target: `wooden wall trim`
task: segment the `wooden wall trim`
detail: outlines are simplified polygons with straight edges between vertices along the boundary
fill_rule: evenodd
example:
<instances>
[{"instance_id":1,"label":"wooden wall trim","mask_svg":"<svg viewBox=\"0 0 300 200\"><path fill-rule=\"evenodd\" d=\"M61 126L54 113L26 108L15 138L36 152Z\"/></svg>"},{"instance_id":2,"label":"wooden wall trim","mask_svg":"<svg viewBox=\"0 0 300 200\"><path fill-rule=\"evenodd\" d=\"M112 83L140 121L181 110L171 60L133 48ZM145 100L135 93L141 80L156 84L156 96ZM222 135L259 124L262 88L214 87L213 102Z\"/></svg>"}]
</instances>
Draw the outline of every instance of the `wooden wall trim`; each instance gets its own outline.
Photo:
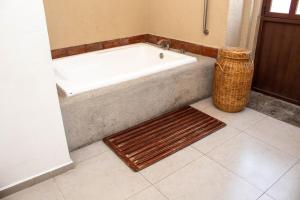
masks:
<instances>
[{"instance_id":1,"label":"wooden wall trim","mask_svg":"<svg viewBox=\"0 0 300 200\"><path fill-rule=\"evenodd\" d=\"M193 43L183 41L170 38L164 37L148 34L147 42L155 44L157 44L158 41L162 39L166 39L171 41L171 45L170 47L174 49L182 49L188 52L200 55L216 58L218 54L218 50L217 48L209 47Z\"/></svg>"},{"instance_id":2,"label":"wooden wall trim","mask_svg":"<svg viewBox=\"0 0 300 200\"><path fill-rule=\"evenodd\" d=\"M140 35L112 40L99 42L88 44L86 44L58 49L51 50L52 58L55 59L75 55L89 52L117 47L138 43L148 43L157 44L158 41L162 39L166 39L171 41L171 48L178 49L183 49L188 52L206 56L216 58L218 53L218 49L201 45L196 44L178 40L149 34Z\"/></svg>"},{"instance_id":3,"label":"wooden wall trim","mask_svg":"<svg viewBox=\"0 0 300 200\"><path fill-rule=\"evenodd\" d=\"M117 47L132 44L144 42L146 42L146 35L144 34L145 35L141 35L124 38L117 39L99 42L87 44L80 45L76 46L57 49L51 51L52 57L53 59L70 56L89 52Z\"/></svg>"}]
</instances>

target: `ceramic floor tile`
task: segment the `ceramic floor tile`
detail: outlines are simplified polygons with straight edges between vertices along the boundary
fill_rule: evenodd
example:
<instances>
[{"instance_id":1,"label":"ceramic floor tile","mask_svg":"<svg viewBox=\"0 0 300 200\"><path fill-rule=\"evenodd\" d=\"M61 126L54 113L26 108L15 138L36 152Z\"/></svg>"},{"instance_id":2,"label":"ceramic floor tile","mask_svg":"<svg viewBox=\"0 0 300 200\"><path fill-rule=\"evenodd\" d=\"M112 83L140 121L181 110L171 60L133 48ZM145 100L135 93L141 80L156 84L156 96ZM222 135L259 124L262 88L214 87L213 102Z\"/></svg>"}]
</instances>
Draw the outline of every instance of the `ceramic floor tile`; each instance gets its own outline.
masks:
<instances>
[{"instance_id":1,"label":"ceramic floor tile","mask_svg":"<svg viewBox=\"0 0 300 200\"><path fill-rule=\"evenodd\" d=\"M100 142L97 142L82 148L75 151L71 152L71 157L74 162L77 163L84 161L101 154L102 153L109 151L109 149L102 141L98 141Z\"/></svg>"},{"instance_id":2,"label":"ceramic floor tile","mask_svg":"<svg viewBox=\"0 0 300 200\"><path fill-rule=\"evenodd\" d=\"M232 127L228 126L226 126L226 127L208 136L193 144L191 145L195 148L204 153L208 153L209 152L216 147L222 144L228 140L241 133L241 131Z\"/></svg>"},{"instance_id":3,"label":"ceramic floor tile","mask_svg":"<svg viewBox=\"0 0 300 200\"><path fill-rule=\"evenodd\" d=\"M56 185L52 178L51 180L46 181L26 189L16 193L7 197L3 198L3 200L64 200L62 195Z\"/></svg>"},{"instance_id":4,"label":"ceramic floor tile","mask_svg":"<svg viewBox=\"0 0 300 200\"><path fill-rule=\"evenodd\" d=\"M120 159L115 156L112 152L109 151L96 157L81 163L77 165L75 169L68 172L55 178L55 180L60 188L66 200L80 200L84 199L93 200L106 199L113 200L124 199L129 197L148 187L151 184L143 178L141 174L135 173L128 168Z\"/></svg>"},{"instance_id":5,"label":"ceramic floor tile","mask_svg":"<svg viewBox=\"0 0 300 200\"><path fill-rule=\"evenodd\" d=\"M196 103L192 105L193 107L202 111L222 121L227 123L227 124L232 126L241 130L244 130L248 128L252 125L258 121L268 116L248 108L246 108L242 111L237 113L230 113L222 111L217 108L213 105L211 97L207 99L203 100Z\"/></svg>"},{"instance_id":6,"label":"ceramic floor tile","mask_svg":"<svg viewBox=\"0 0 300 200\"><path fill-rule=\"evenodd\" d=\"M266 190L282 175L292 166L296 163L297 159L292 157L285 153L256 139L252 137L245 134L242 134L238 136L218 147L208 154L212 159L217 161L228 169L239 175L240 177L244 178L249 182L262 190Z\"/></svg>"},{"instance_id":7,"label":"ceramic floor tile","mask_svg":"<svg viewBox=\"0 0 300 200\"><path fill-rule=\"evenodd\" d=\"M159 190L171 200L200 200L198 199L213 200L219 199L226 200L255 200L263 193L240 178L219 165L213 161L204 156L199 159L195 161L158 183L156 185Z\"/></svg>"},{"instance_id":8,"label":"ceramic floor tile","mask_svg":"<svg viewBox=\"0 0 300 200\"><path fill-rule=\"evenodd\" d=\"M200 152L190 147L187 147L176 153L164 159L145 169L140 172L146 179L153 183L155 183L162 179L171 174L177 170L183 167L192 161L198 158L203 155Z\"/></svg>"},{"instance_id":9,"label":"ceramic floor tile","mask_svg":"<svg viewBox=\"0 0 300 200\"><path fill-rule=\"evenodd\" d=\"M300 198L300 163L299 163L295 166L285 175L267 192L269 195L273 197L277 200L299 200Z\"/></svg>"},{"instance_id":10,"label":"ceramic floor tile","mask_svg":"<svg viewBox=\"0 0 300 200\"><path fill-rule=\"evenodd\" d=\"M150 187L143 191L129 198L128 200L169 200L161 194L157 189L152 186L153 187Z\"/></svg>"},{"instance_id":11,"label":"ceramic floor tile","mask_svg":"<svg viewBox=\"0 0 300 200\"><path fill-rule=\"evenodd\" d=\"M263 196L258 199L259 200L275 200L269 196L265 194Z\"/></svg>"},{"instance_id":12,"label":"ceramic floor tile","mask_svg":"<svg viewBox=\"0 0 300 200\"><path fill-rule=\"evenodd\" d=\"M265 142L266 143L276 147L283 151L284 151L298 158L300 158L300 128L296 127L270 117L267 117L248 129L245 130L246 133L255 137Z\"/></svg>"},{"instance_id":13,"label":"ceramic floor tile","mask_svg":"<svg viewBox=\"0 0 300 200\"><path fill-rule=\"evenodd\" d=\"M241 130L244 130L248 128L262 119L267 117L268 116L263 114L248 108L246 108L242 111L237 113L228 113L224 119L224 122L231 126L232 126ZM221 118L220 120L222 120Z\"/></svg>"},{"instance_id":14,"label":"ceramic floor tile","mask_svg":"<svg viewBox=\"0 0 300 200\"><path fill-rule=\"evenodd\" d=\"M211 107L212 105L212 98L208 98L204 99L198 102L191 105L193 107L201 111L208 107Z\"/></svg>"},{"instance_id":15,"label":"ceramic floor tile","mask_svg":"<svg viewBox=\"0 0 300 200\"><path fill-rule=\"evenodd\" d=\"M222 121L223 121L232 113L227 113L222 111L217 108L211 103L210 105L209 105L203 109L201 111L213 117Z\"/></svg>"}]
</instances>

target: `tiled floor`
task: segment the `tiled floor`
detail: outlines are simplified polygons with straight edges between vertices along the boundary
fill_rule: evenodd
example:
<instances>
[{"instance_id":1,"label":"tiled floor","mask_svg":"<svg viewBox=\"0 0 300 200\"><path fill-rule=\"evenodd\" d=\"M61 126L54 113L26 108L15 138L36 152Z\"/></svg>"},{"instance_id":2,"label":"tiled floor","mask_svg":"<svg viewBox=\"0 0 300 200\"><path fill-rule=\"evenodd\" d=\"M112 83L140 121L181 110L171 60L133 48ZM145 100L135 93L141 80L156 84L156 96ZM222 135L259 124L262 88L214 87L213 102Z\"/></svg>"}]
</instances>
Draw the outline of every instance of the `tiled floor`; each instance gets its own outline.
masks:
<instances>
[{"instance_id":1,"label":"tiled floor","mask_svg":"<svg viewBox=\"0 0 300 200\"><path fill-rule=\"evenodd\" d=\"M193 106L227 123L227 127L138 173L134 173L101 142L99 142L72 153L72 157L76 164L75 169L42 183L5 198L7 200L97 200L203 200L300 200L300 129L264 115L248 108L240 113L232 114L222 112L213 107L210 98L195 104Z\"/></svg>"}]
</instances>

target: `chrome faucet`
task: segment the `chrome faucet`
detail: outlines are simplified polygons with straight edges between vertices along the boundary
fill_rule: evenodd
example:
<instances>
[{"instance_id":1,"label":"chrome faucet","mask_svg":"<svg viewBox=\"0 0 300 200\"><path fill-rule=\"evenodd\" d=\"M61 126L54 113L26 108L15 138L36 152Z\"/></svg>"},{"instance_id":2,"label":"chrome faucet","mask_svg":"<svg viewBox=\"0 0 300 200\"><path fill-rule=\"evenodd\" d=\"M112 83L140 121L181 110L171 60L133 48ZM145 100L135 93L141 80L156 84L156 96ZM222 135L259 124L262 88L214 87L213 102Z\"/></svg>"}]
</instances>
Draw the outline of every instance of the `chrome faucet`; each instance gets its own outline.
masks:
<instances>
[{"instance_id":1,"label":"chrome faucet","mask_svg":"<svg viewBox=\"0 0 300 200\"><path fill-rule=\"evenodd\" d=\"M169 50L171 45L171 41L170 40L162 39L158 41L157 45L158 45L162 48L168 50Z\"/></svg>"}]
</instances>

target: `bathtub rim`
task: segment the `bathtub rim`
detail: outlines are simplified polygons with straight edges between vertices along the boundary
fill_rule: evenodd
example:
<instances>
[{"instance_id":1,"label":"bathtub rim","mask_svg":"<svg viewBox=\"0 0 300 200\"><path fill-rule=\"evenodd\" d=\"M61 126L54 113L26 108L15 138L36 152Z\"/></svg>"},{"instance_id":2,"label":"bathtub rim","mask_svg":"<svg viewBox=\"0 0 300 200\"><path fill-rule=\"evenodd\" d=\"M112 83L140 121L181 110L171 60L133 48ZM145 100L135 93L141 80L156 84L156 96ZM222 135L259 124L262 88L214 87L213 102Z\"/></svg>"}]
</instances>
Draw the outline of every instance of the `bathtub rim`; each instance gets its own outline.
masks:
<instances>
[{"instance_id":1,"label":"bathtub rim","mask_svg":"<svg viewBox=\"0 0 300 200\"><path fill-rule=\"evenodd\" d=\"M216 60L215 58L189 53L186 54L197 57L197 62L192 63L179 66L157 73L151 74L137 78L138 79L133 79L116 84L88 91L78 94L71 96L65 96L62 90L57 86L58 95L59 97L59 101L61 106L66 106L69 104L75 103L81 101L99 96L103 96L107 94L119 91L123 91L122 90L136 84L141 84L146 81L150 80L162 73L161 75L163 75L163 73L169 73L176 74L179 72L184 72L187 70L191 70L195 67L209 68L210 67L215 64Z\"/></svg>"},{"instance_id":2,"label":"bathtub rim","mask_svg":"<svg viewBox=\"0 0 300 200\"><path fill-rule=\"evenodd\" d=\"M132 44L119 47L115 47L113 48L95 51L77 55L70 56L68 57L55 59L54 62L59 61L65 59L70 59L76 57L78 57L90 54L103 54L110 53L114 51L120 50L137 47L146 47L144 46L161 50L162 52L166 52L169 54L177 56L179 55L183 57L185 59L175 66L162 67L164 68L161 70L156 70L151 72L151 70L144 70L143 73L139 72L139 73L136 72L126 75L131 77L126 77L125 80L122 77L123 80L112 81L112 83L106 83L102 86L93 87L90 89L86 89L82 88L78 91L73 93L65 90L61 85L60 81L62 80L56 80L56 84L58 91L58 92L61 96L68 97L73 97L81 94L84 93L108 87L115 85L121 84L129 81L134 80L147 76L176 68L185 65L196 63L199 61L199 57L204 57L208 58L213 59L213 58L208 57L190 53L187 53L183 54L173 49L166 50L161 48L156 45L155 45L148 43L135 43L137 44ZM186 59L190 59L192 60L188 62L184 61L184 60L188 60ZM55 73L55 77L58 76ZM55 67L53 70L56 71Z\"/></svg>"}]
</instances>

